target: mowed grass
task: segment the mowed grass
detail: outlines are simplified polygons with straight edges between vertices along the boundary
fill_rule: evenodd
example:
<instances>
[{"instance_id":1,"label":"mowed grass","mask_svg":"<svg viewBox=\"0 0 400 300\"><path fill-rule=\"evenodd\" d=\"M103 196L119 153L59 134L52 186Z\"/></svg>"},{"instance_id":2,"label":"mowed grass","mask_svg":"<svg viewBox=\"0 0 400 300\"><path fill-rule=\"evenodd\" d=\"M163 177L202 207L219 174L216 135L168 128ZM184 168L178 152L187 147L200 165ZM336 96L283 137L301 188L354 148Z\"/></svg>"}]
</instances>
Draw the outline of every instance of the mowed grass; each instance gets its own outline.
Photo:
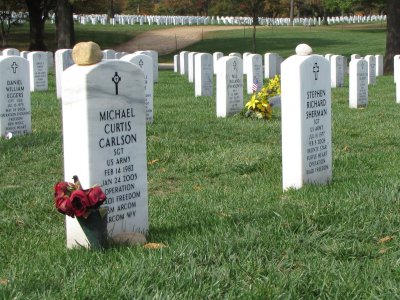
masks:
<instances>
[{"instance_id":1,"label":"mowed grass","mask_svg":"<svg viewBox=\"0 0 400 300\"><path fill-rule=\"evenodd\" d=\"M32 134L0 141L0 299L203 299L262 299L363 298L394 299L400 295L399 249L400 159L398 152L400 145L400 107L395 102L395 87L392 76L379 77L376 86L370 86L368 108L355 110L348 108L348 86L332 90L333 182L324 186L308 185L298 190L282 191L281 158L281 125L278 110L274 119L268 122L245 119L239 116L216 118L215 97L194 97L194 88L185 78L170 71L160 71L159 81L155 86L154 123L147 126L147 146L150 228L147 241L166 244L165 248L154 250L137 247L117 247L104 251L66 250L64 217L53 208L53 184L63 179L61 106L55 95L53 74L50 75L50 91L32 93Z\"/></svg>"}]
</instances>

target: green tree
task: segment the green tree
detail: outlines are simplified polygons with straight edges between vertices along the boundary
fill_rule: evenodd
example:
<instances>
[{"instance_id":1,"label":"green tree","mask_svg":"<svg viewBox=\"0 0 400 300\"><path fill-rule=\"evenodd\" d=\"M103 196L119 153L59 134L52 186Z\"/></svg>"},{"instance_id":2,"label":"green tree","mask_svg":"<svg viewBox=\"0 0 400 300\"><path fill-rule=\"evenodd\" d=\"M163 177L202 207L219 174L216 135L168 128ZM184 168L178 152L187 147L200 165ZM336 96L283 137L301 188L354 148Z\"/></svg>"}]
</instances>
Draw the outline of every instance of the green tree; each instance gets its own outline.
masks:
<instances>
[{"instance_id":1,"label":"green tree","mask_svg":"<svg viewBox=\"0 0 400 300\"><path fill-rule=\"evenodd\" d=\"M0 33L2 40L2 47L6 47L8 43L8 39L10 32L11 28L19 22L23 18L23 14L16 12L19 12L25 8L25 2L21 0L0 0Z\"/></svg>"},{"instance_id":2,"label":"green tree","mask_svg":"<svg viewBox=\"0 0 400 300\"><path fill-rule=\"evenodd\" d=\"M400 24L400 0L387 0L387 30L386 47L386 51L384 61L384 73L389 74L393 73L393 59L396 54L400 54L400 30L399 32Z\"/></svg>"}]
</instances>

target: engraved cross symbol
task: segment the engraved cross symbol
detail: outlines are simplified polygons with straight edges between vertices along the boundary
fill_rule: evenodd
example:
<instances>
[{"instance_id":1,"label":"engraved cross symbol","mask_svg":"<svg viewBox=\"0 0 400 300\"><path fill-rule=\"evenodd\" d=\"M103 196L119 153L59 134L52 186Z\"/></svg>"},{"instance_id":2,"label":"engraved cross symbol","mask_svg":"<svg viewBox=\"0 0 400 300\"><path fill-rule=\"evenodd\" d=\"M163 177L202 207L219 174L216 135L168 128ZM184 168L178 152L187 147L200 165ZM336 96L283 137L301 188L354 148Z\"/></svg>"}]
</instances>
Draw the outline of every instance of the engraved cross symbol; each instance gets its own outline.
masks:
<instances>
[{"instance_id":1,"label":"engraved cross symbol","mask_svg":"<svg viewBox=\"0 0 400 300\"><path fill-rule=\"evenodd\" d=\"M364 60L361 65L363 71L364 67Z\"/></svg>"},{"instance_id":2,"label":"engraved cross symbol","mask_svg":"<svg viewBox=\"0 0 400 300\"><path fill-rule=\"evenodd\" d=\"M142 68L144 63L143 62L142 58L141 60L140 58L139 64L140 68Z\"/></svg>"},{"instance_id":3,"label":"engraved cross symbol","mask_svg":"<svg viewBox=\"0 0 400 300\"><path fill-rule=\"evenodd\" d=\"M237 68L237 64L236 59L233 63L233 68L236 72Z\"/></svg>"},{"instance_id":4,"label":"engraved cross symbol","mask_svg":"<svg viewBox=\"0 0 400 300\"><path fill-rule=\"evenodd\" d=\"M315 76L315 80L318 80L319 67L317 63L315 63L313 68L313 72Z\"/></svg>"},{"instance_id":5,"label":"engraved cross symbol","mask_svg":"<svg viewBox=\"0 0 400 300\"><path fill-rule=\"evenodd\" d=\"M112 78L113 83L114 81L115 87L115 94L118 95L118 85L121 80L121 78L116 71L115 74Z\"/></svg>"},{"instance_id":6,"label":"engraved cross symbol","mask_svg":"<svg viewBox=\"0 0 400 300\"><path fill-rule=\"evenodd\" d=\"M16 73L16 71L18 67L17 63L16 62L12 62L14 63L11 65L12 70L13 68L13 73Z\"/></svg>"}]
</instances>

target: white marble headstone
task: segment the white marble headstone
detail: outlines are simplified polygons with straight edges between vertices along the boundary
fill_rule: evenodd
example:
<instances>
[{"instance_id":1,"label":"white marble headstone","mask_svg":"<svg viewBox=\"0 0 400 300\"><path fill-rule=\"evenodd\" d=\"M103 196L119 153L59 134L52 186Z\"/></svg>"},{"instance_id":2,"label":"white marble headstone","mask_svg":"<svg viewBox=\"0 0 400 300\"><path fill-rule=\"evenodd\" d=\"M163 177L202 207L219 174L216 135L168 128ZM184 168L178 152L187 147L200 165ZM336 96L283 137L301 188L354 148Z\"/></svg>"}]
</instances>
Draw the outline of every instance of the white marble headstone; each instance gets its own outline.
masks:
<instances>
[{"instance_id":1,"label":"white marble headstone","mask_svg":"<svg viewBox=\"0 0 400 300\"><path fill-rule=\"evenodd\" d=\"M240 112L243 108L243 82L242 59L235 56L226 56L218 59L218 66L217 81L216 92L217 96L216 101L216 111L217 117L225 117Z\"/></svg>"},{"instance_id":2,"label":"white marble headstone","mask_svg":"<svg viewBox=\"0 0 400 300\"><path fill-rule=\"evenodd\" d=\"M322 184L330 182L332 175L332 154L331 131L331 86L329 61L320 55L294 55L282 62L281 89L282 158L282 167L283 189L300 188L307 183L313 183Z\"/></svg>"},{"instance_id":3,"label":"white marble headstone","mask_svg":"<svg viewBox=\"0 0 400 300\"><path fill-rule=\"evenodd\" d=\"M349 108L356 108L363 107L367 106L368 102L368 62L364 59L354 59L350 61L349 74Z\"/></svg>"},{"instance_id":4,"label":"white marble headstone","mask_svg":"<svg viewBox=\"0 0 400 300\"><path fill-rule=\"evenodd\" d=\"M18 49L14 48L7 48L3 50L2 49L3 56L20 56L20 51Z\"/></svg>"},{"instance_id":5,"label":"white marble headstone","mask_svg":"<svg viewBox=\"0 0 400 300\"><path fill-rule=\"evenodd\" d=\"M251 94L256 91L260 91L263 85L263 75L262 60L262 56L259 54L250 54L247 58L247 94ZM256 90L253 89L256 88Z\"/></svg>"},{"instance_id":6,"label":"white marble headstone","mask_svg":"<svg viewBox=\"0 0 400 300\"><path fill-rule=\"evenodd\" d=\"M376 76L382 76L383 74L383 56L378 54L379 55L375 55L376 65Z\"/></svg>"},{"instance_id":7,"label":"white marble headstone","mask_svg":"<svg viewBox=\"0 0 400 300\"><path fill-rule=\"evenodd\" d=\"M181 51L179 55L180 55L180 75L183 75L188 74L188 56L189 52L187 51Z\"/></svg>"},{"instance_id":8,"label":"white marble headstone","mask_svg":"<svg viewBox=\"0 0 400 300\"><path fill-rule=\"evenodd\" d=\"M177 54L175 55L174 56L174 72L177 73L180 71L180 62L179 55Z\"/></svg>"},{"instance_id":9,"label":"white marble headstone","mask_svg":"<svg viewBox=\"0 0 400 300\"><path fill-rule=\"evenodd\" d=\"M60 49L55 52L55 62L56 82L56 86L57 98L60 99L62 98L62 78L64 70L65 70L74 64L73 60L72 59L72 49Z\"/></svg>"},{"instance_id":10,"label":"white marble headstone","mask_svg":"<svg viewBox=\"0 0 400 300\"><path fill-rule=\"evenodd\" d=\"M144 74L145 82L145 86L146 108L146 123L152 123L154 118L153 105L154 86L153 75L153 62L151 57L147 55L143 54L139 54L133 53L135 54L128 54L121 58L121 60L130 62L140 67Z\"/></svg>"},{"instance_id":11,"label":"white marble headstone","mask_svg":"<svg viewBox=\"0 0 400 300\"><path fill-rule=\"evenodd\" d=\"M359 54L352 54L351 56L351 60L356 59L360 59L361 58Z\"/></svg>"},{"instance_id":12,"label":"white marble headstone","mask_svg":"<svg viewBox=\"0 0 400 300\"><path fill-rule=\"evenodd\" d=\"M44 91L48 90L48 57L47 52L33 51L28 54L28 59L30 66L29 70L30 76L30 89L33 93L33 91Z\"/></svg>"},{"instance_id":13,"label":"white marble headstone","mask_svg":"<svg viewBox=\"0 0 400 300\"><path fill-rule=\"evenodd\" d=\"M375 85L376 83L376 65L375 56L373 55L366 55L364 59L367 61L368 65L368 84L371 85Z\"/></svg>"},{"instance_id":14,"label":"white marble headstone","mask_svg":"<svg viewBox=\"0 0 400 300\"><path fill-rule=\"evenodd\" d=\"M116 54L115 50L111 49L107 49L102 51L103 53L103 59L105 60L116 59Z\"/></svg>"},{"instance_id":15,"label":"white marble headstone","mask_svg":"<svg viewBox=\"0 0 400 300\"><path fill-rule=\"evenodd\" d=\"M195 96L213 96L213 58L211 54L207 53L200 53L195 56Z\"/></svg>"},{"instance_id":16,"label":"white marble headstone","mask_svg":"<svg viewBox=\"0 0 400 300\"><path fill-rule=\"evenodd\" d=\"M279 59L279 55L276 53L265 53L264 56L264 78L272 78L276 75L278 74L278 69L277 67Z\"/></svg>"},{"instance_id":17,"label":"white marble headstone","mask_svg":"<svg viewBox=\"0 0 400 300\"><path fill-rule=\"evenodd\" d=\"M0 56L0 90L2 91L0 94L0 135L3 137L10 133L13 135L23 135L31 132L31 102L30 91L29 68L29 62L24 58L17 56Z\"/></svg>"},{"instance_id":18,"label":"white marble headstone","mask_svg":"<svg viewBox=\"0 0 400 300\"><path fill-rule=\"evenodd\" d=\"M344 61L343 56L339 55L332 55L330 60L331 70L331 87L334 88L339 87L343 87L344 83L344 72L345 74L344 67Z\"/></svg>"},{"instance_id":19,"label":"white marble headstone","mask_svg":"<svg viewBox=\"0 0 400 300\"><path fill-rule=\"evenodd\" d=\"M195 59L195 55L199 53L197 52L189 52L188 57L188 75L187 73L188 80L191 84L192 83L194 82L195 72L195 62L194 64Z\"/></svg>"},{"instance_id":20,"label":"white marble headstone","mask_svg":"<svg viewBox=\"0 0 400 300\"><path fill-rule=\"evenodd\" d=\"M394 82L396 83L398 81L398 77L400 77L400 55L395 55L393 59L394 69Z\"/></svg>"},{"instance_id":21,"label":"white marble headstone","mask_svg":"<svg viewBox=\"0 0 400 300\"><path fill-rule=\"evenodd\" d=\"M214 52L213 55L213 70L214 74L217 74L217 69L218 65L217 61L222 57L223 57L223 53L221 52Z\"/></svg>"},{"instance_id":22,"label":"white marble headstone","mask_svg":"<svg viewBox=\"0 0 400 300\"><path fill-rule=\"evenodd\" d=\"M253 54L250 52L244 52L242 57L243 61L243 74L247 74L247 69L246 71L247 63L247 59L248 55Z\"/></svg>"},{"instance_id":23,"label":"white marble headstone","mask_svg":"<svg viewBox=\"0 0 400 300\"><path fill-rule=\"evenodd\" d=\"M148 207L146 141L145 99L144 76L143 71L137 66L129 62L118 60L106 60L94 65L86 66L73 65L63 73L62 95L64 162L64 175L66 181L71 181L72 175L78 175L83 188L90 187L96 184L100 185L107 197L104 206L108 208L107 225L108 235L112 237L122 232L133 232L148 233ZM66 216L67 247L72 248L79 245L88 246L77 219Z\"/></svg>"}]
</instances>

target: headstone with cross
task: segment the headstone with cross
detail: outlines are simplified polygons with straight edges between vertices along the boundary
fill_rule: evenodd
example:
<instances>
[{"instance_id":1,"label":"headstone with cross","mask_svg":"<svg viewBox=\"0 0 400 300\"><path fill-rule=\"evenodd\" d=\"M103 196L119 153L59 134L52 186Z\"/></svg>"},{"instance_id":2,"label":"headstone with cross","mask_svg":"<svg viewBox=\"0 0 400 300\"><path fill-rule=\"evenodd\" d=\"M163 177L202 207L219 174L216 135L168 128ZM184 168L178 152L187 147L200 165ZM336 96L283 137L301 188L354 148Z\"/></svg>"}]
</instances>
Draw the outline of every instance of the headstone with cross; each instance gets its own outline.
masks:
<instances>
[{"instance_id":1,"label":"headstone with cross","mask_svg":"<svg viewBox=\"0 0 400 300\"><path fill-rule=\"evenodd\" d=\"M139 232L145 234L148 230L147 160L146 155L146 134L144 73L137 65L121 60L104 60L99 63L91 65L73 65L64 72L62 86L62 106L64 158L64 171L65 181L71 181L72 175L78 175L83 187L91 187L96 184L100 185L108 198L103 206L108 207L107 224L108 233L111 238L121 233L128 232ZM67 245L70 249L82 245L87 247L88 243L82 230L76 218L66 217Z\"/></svg>"},{"instance_id":2,"label":"headstone with cross","mask_svg":"<svg viewBox=\"0 0 400 300\"><path fill-rule=\"evenodd\" d=\"M28 60L30 64L30 79L31 83L30 87L32 92L35 91L44 91L48 90L48 57L47 52L33 51L28 54Z\"/></svg>"},{"instance_id":3,"label":"headstone with cross","mask_svg":"<svg viewBox=\"0 0 400 300\"><path fill-rule=\"evenodd\" d=\"M350 61L349 74L349 108L358 108L367 106L368 102L368 62L364 59L354 59Z\"/></svg>"},{"instance_id":4,"label":"headstone with cross","mask_svg":"<svg viewBox=\"0 0 400 300\"><path fill-rule=\"evenodd\" d=\"M134 54L128 54L121 58L121 60L130 62L134 64L139 66L139 68L143 71L144 75L146 104L146 123L152 123L154 118L153 105L154 90L153 71L153 60L149 55L133 53Z\"/></svg>"},{"instance_id":5,"label":"headstone with cross","mask_svg":"<svg viewBox=\"0 0 400 300\"><path fill-rule=\"evenodd\" d=\"M0 92L0 118L0 135L1 137L27 134L31 132L31 102L30 91L29 68L29 62L24 58L17 56L0 56Z\"/></svg>"},{"instance_id":6,"label":"headstone with cross","mask_svg":"<svg viewBox=\"0 0 400 300\"><path fill-rule=\"evenodd\" d=\"M243 70L242 72L243 64L241 58L234 56L226 56L218 59L218 71L216 81L216 111L217 117L226 117L240 112L243 108Z\"/></svg>"},{"instance_id":7,"label":"headstone with cross","mask_svg":"<svg viewBox=\"0 0 400 300\"><path fill-rule=\"evenodd\" d=\"M207 53L200 53L195 56L195 96L213 96L213 58L211 54Z\"/></svg>"},{"instance_id":8,"label":"headstone with cross","mask_svg":"<svg viewBox=\"0 0 400 300\"><path fill-rule=\"evenodd\" d=\"M263 73L262 56L259 54L249 54L247 57L247 67L246 65L247 73L247 93L250 94L260 91L263 86Z\"/></svg>"},{"instance_id":9,"label":"headstone with cross","mask_svg":"<svg viewBox=\"0 0 400 300\"><path fill-rule=\"evenodd\" d=\"M296 49L297 54L290 57L282 63L281 86L282 159L282 167L283 189L300 188L307 183L323 184L330 182L332 175L332 154L331 131L331 92L330 69L329 61L320 55L312 55L312 49L307 45L301 44Z\"/></svg>"}]
</instances>

